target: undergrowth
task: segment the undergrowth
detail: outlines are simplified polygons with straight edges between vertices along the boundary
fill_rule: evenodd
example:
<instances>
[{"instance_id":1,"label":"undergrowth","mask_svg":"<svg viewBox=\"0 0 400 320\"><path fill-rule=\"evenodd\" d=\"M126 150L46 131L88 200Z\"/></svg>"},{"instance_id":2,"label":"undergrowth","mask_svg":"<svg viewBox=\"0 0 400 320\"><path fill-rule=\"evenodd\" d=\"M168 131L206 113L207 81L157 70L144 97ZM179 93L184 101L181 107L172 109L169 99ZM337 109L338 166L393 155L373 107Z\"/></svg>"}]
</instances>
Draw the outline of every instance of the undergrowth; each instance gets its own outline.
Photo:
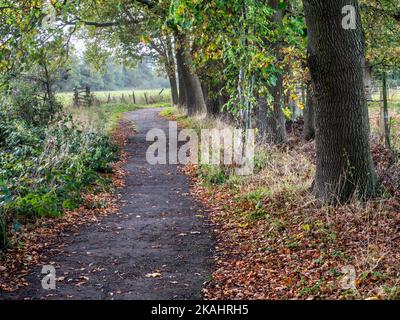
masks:
<instances>
[{"instance_id":1,"label":"undergrowth","mask_svg":"<svg viewBox=\"0 0 400 320\"><path fill-rule=\"evenodd\" d=\"M8 246L8 235L19 231L21 224L43 217L51 216L56 217L62 215L64 210L71 210L81 205L83 192L96 192L101 189L107 188L107 174L111 172L113 163L118 159L118 148L112 140L111 133L115 127L122 113L136 109L137 106L124 104L108 105L86 109L73 110L72 114L62 112L61 106L47 119L40 119L34 122L32 117L25 117L23 113L15 99L2 99L0 107L0 249ZM47 106L38 104L36 112L47 113ZM27 103L32 103L28 96Z\"/></svg>"},{"instance_id":2,"label":"undergrowth","mask_svg":"<svg viewBox=\"0 0 400 320\"><path fill-rule=\"evenodd\" d=\"M315 173L315 143L304 143L297 137L290 137L290 142L286 147L256 146L254 175L238 177L232 167L204 165L193 166L187 169L196 181L194 188L201 199L215 209L210 218L216 223L218 243L215 271L212 280L204 291L206 298L211 299L399 299L400 270L398 266L400 251L398 232L400 203L398 196L398 183L392 179L399 176L399 165L395 164L388 169L386 165L388 154L374 144L373 155L384 196L379 196L367 202L362 202L355 199L346 204L334 206L324 206L313 197L311 189ZM190 118L185 117L185 124L189 123L194 127L221 127L219 121ZM350 289L343 284L347 267L354 268L355 278L350 280ZM183 116L171 108L167 116L177 119Z\"/></svg>"}]
</instances>

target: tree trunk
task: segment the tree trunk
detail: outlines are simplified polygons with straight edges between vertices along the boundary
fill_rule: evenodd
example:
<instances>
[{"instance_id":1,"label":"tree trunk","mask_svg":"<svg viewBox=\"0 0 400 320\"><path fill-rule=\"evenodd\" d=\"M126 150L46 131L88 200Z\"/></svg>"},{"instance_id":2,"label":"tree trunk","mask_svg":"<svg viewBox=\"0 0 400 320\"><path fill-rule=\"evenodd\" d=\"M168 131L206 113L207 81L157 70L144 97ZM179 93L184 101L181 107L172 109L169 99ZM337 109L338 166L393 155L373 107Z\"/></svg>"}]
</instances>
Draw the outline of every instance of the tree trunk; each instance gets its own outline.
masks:
<instances>
[{"instance_id":1,"label":"tree trunk","mask_svg":"<svg viewBox=\"0 0 400 320\"><path fill-rule=\"evenodd\" d=\"M258 100L258 106L256 114L256 121L259 132L259 139L263 142L277 144L282 144L287 142L286 121L282 109L282 105L284 101L283 86L283 76L279 74L275 87L270 87L269 91L273 98L273 104L271 106L266 103L266 99L262 98ZM269 0L268 5L276 11L271 20L279 25L282 24L283 16L283 11L279 9L279 0ZM279 44L273 44L277 57L281 54ZM266 41L266 46L271 46L272 44Z\"/></svg>"},{"instance_id":2,"label":"tree trunk","mask_svg":"<svg viewBox=\"0 0 400 320\"><path fill-rule=\"evenodd\" d=\"M304 111L304 121L303 136L306 141L309 141L315 138L315 98L311 83L307 85L306 96L306 105Z\"/></svg>"},{"instance_id":3,"label":"tree trunk","mask_svg":"<svg viewBox=\"0 0 400 320\"><path fill-rule=\"evenodd\" d=\"M1 216L0 217L0 250L1 250L7 247L8 245L7 229L7 225L5 220L6 219Z\"/></svg>"},{"instance_id":4,"label":"tree trunk","mask_svg":"<svg viewBox=\"0 0 400 320\"><path fill-rule=\"evenodd\" d=\"M183 47L178 41L177 36L176 38L176 58L177 62L178 80L179 91L178 106L181 108L186 110L186 87L184 81L184 70Z\"/></svg>"},{"instance_id":5,"label":"tree trunk","mask_svg":"<svg viewBox=\"0 0 400 320\"><path fill-rule=\"evenodd\" d=\"M180 82L180 89L182 84L186 89L181 88L185 91L185 101L186 109L189 115L192 115L206 112L206 106L201 85L199 78L193 69L191 56L189 51L187 47L187 42L183 34L179 34L177 37L177 43L178 47L177 51L178 65L182 75L182 78Z\"/></svg>"},{"instance_id":6,"label":"tree trunk","mask_svg":"<svg viewBox=\"0 0 400 320\"><path fill-rule=\"evenodd\" d=\"M278 144L282 144L287 142L286 122L282 109L283 91L283 77L279 74L276 86L270 89L270 93L272 94L273 98L273 103L272 107L268 104L265 98L258 98L258 105L256 117L257 128L259 129L259 138L260 142L265 143Z\"/></svg>"},{"instance_id":7,"label":"tree trunk","mask_svg":"<svg viewBox=\"0 0 400 320\"><path fill-rule=\"evenodd\" d=\"M368 112L365 95L363 77L364 42L358 0L337 0L333 1L319 0L303 0L308 28L310 50L308 60L318 106L315 110L316 133L317 169L314 190L317 197L326 203L345 202L355 193L362 198L374 195L376 182L370 149ZM356 9L357 29L343 29L342 24L342 8L347 5L353 5Z\"/></svg>"},{"instance_id":8,"label":"tree trunk","mask_svg":"<svg viewBox=\"0 0 400 320\"><path fill-rule=\"evenodd\" d=\"M204 99L207 107L207 114L211 116L215 116L219 115L220 111L219 90L216 86L211 86L207 83L203 83L202 86Z\"/></svg>"},{"instance_id":9,"label":"tree trunk","mask_svg":"<svg viewBox=\"0 0 400 320\"><path fill-rule=\"evenodd\" d=\"M175 75L170 75L168 76L169 80L171 89L171 96L173 105L176 106L179 104L179 98L178 89L177 80Z\"/></svg>"},{"instance_id":10,"label":"tree trunk","mask_svg":"<svg viewBox=\"0 0 400 320\"><path fill-rule=\"evenodd\" d=\"M184 80L186 88L186 101L188 113L190 115L205 113L207 108L205 103L202 89L200 80L198 76L193 72L192 67L192 63L191 58L189 52L185 51L184 58L183 80Z\"/></svg>"},{"instance_id":11,"label":"tree trunk","mask_svg":"<svg viewBox=\"0 0 400 320\"><path fill-rule=\"evenodd\" d=\"M178 105L179 103L178 84L177 86L176 71L177 67L176 66L173 50L172 40L169 36L167 39L167 46L166 50L167 56L167 65L166 67L171 89L171 94L172 104L174 105Z\"/></svg>"}]
</instances>

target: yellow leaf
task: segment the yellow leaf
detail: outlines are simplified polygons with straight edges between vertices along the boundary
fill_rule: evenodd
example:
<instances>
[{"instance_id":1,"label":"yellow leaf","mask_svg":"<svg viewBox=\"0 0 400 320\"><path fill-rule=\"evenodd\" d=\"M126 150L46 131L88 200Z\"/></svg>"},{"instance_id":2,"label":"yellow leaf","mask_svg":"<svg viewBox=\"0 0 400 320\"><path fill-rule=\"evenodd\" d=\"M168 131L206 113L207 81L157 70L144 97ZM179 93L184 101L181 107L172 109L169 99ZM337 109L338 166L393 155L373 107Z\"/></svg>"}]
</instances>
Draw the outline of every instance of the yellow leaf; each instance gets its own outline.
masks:
<instances>
[{"instance_id":1,"label":"yellow leaf","mask_svg":"<svg viewBox=\"0 0 400 320\"><path fill-rule=\"evenodd\" d=\"M147 279L148 278L158 278L162 276L162 274L158 272L154 272L156 273L152 273L146 274Z\"/></svg>"}]
</instances>

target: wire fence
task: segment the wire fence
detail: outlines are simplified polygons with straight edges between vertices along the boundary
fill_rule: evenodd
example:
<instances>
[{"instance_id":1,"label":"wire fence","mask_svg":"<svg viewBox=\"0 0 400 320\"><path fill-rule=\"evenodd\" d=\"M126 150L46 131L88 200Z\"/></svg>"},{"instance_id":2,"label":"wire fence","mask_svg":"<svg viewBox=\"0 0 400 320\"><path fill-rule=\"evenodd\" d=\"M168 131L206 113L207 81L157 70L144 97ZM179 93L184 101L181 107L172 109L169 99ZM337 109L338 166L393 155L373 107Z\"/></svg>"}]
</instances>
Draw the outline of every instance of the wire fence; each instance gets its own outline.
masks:
<instances>
[{"instance_id":1,"label":"wire fence","mask_svg":"<svg viewBox=\"0 0 400 320\"><path fill-rule=\"evenodd\" d=\"M372 86L367 97L372 134L377 135L380 141L388 147L398 149L400 148L400 86L388 86L385 92L384 89L384 86Z\"/></svg>"},{"instance_id":2,"label":"wire fence","mask_svg":"<svg viewBox=\"0 0 400 320\"><path fill-rule=\"evenodd\" d=\"M400 149L400 86L388 86L385 92L383 84L382 85L376 85L366 88L366 95L368 106L372 134L386 144L385 139L390 138L392 147ZM295 91L298 100L289 105L291 113L292 119L295 120L303 116L303 110L297 106L304 107L307 100L305 90L301 87L297 87ZM385 111L384 104L387 100L387 111Z\"/></svg>"}]
</instances>

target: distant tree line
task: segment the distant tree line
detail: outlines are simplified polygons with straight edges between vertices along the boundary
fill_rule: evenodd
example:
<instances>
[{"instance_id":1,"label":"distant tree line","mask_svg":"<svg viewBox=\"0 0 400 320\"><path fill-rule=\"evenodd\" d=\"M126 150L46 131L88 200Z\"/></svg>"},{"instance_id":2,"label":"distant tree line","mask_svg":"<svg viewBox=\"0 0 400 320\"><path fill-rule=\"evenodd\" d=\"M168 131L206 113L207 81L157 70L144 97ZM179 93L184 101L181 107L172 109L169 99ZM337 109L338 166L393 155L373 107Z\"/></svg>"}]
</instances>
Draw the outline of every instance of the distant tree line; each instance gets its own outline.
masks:
<instances>
[{"instance_id":1,"label":"distant tree line","mask_svg":"<svg viewBox=\"0 0 400 320\"><path fill-rule=\"evenodd\" d=\"M54 90L58 91L67 92L72 91L75 87L80 88L88 86L93 90L102 90L109 91L135 88L140 89L148 89L169 88L169 83L168 79L159 74L155 68L152 61L144 61L140 63L134 68L117 63L110 58L103 70L97 70L91 67L84 57L72 56L70 66L64 71L64 75L54 82Z\"/></svg>"},{"instance_id":2,"label":"distant tree line","mask_svg":"<svg viewBox=\"0 0 400 320\"><path fill-rule=\"evenodd\" d=\"M392 70L387 72L387 83L390 88L395 87L400 87L400 70ZM376 86L381 86L382 84L382 74L380 73L376 73L378 74L374 74L373 81L373 85Z\"/></svg>"}]
</instances>

